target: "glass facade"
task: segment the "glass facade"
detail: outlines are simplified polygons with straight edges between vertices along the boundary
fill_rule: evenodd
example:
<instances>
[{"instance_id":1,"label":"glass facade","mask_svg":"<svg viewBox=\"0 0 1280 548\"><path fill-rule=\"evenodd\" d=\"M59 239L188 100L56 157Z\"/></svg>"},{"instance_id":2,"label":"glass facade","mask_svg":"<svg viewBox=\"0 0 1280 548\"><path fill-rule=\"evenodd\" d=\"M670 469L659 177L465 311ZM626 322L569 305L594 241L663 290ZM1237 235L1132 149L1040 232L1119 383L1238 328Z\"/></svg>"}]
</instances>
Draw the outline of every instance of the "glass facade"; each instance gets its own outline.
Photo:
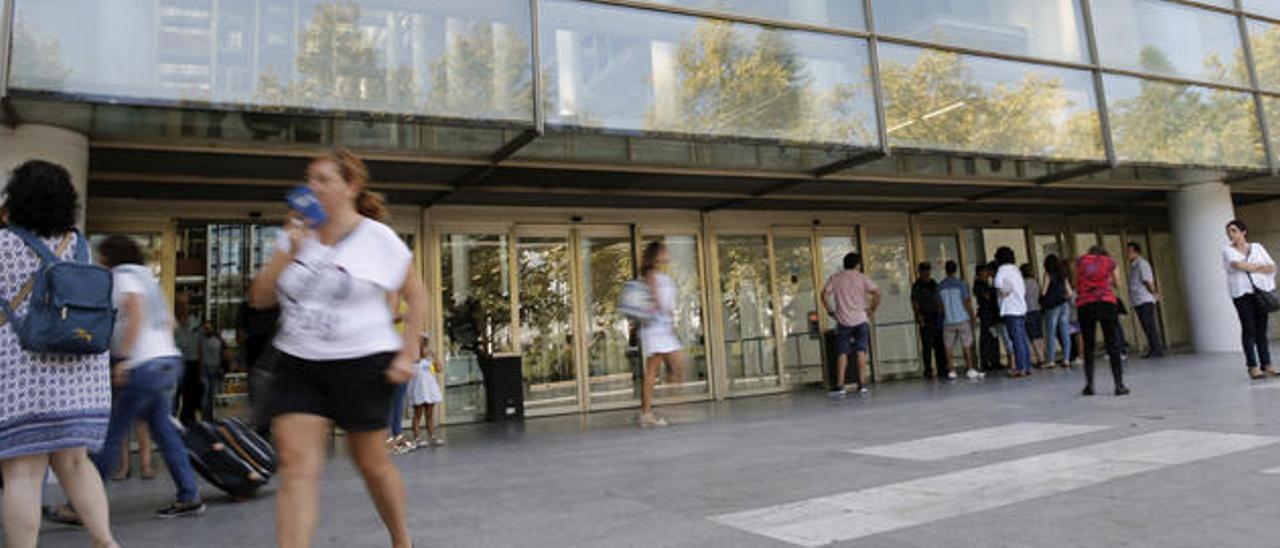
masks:
<instances>
[{"instance_id":1,"label":"glass facade","mask_svg":"<svg viewBox=\"0 0 1280 548\"><path fill-rule=\"evenodd\" d=\"M1280 93L1280 6L1270 0L1231 1L1111 0L872 0L870 18L860 2L828 0L649 0L623 4L582 0L475 0L470 2L375 0L163 0L110 4L88 0L16 0L8 87L21 99L33 93L112 107L93 114L92 133L146 139L185 138L310 146L340 143L362 149L424 151L450 156L485 157L513 140L516 129L547 123L552 131L526 147L519 157L590 162L809 170L843 159L840 149L877 148L1035 158L1260 168L1262 143L1245 105L1248 94ZM1208 148L1141 143L1196 132L1226 132ZM151 120L128 105L158 105L189 109L190 115ZM1110 121L1100 115L1099 81L1105 80ZM1184 122L1185 110L1208 111L1207 119ZM878 64L873 65L868 36L879 37ZM1246 38L1256 67L1257 90L1245 54ZM777 154L761 143L796 147ZM1166 116L1140 122L1136 116Z\"/></svg>"}]
</instances>

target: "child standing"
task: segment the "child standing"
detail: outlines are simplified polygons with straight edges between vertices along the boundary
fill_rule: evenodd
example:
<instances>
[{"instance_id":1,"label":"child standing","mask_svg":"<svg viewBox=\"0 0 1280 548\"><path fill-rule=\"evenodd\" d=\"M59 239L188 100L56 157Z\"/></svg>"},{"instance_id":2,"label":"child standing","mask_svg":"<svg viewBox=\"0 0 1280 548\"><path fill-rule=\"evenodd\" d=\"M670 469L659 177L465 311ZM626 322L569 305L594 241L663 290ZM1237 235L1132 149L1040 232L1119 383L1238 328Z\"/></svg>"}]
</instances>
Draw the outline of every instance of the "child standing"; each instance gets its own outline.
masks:
<instances>
[{"instance_id":1,"label":"child standing","mask_svg":"<svg viewBox=\"0 0 1280 548\"><path fill-rule=\"evenodd\" d=\"M434 405L442 401L442 392L437 380L437 368L430 347L428 333L422 332L420 339L422 359L418 362L418 370L410 382L408 388L408 399L414 410L413 420L411 424L413 435L418 447L443 445L443 440L437 437L433 414ZM427 433L427 438L421 437L420 422L424 423Z\"/></svg>"}]
</instances>

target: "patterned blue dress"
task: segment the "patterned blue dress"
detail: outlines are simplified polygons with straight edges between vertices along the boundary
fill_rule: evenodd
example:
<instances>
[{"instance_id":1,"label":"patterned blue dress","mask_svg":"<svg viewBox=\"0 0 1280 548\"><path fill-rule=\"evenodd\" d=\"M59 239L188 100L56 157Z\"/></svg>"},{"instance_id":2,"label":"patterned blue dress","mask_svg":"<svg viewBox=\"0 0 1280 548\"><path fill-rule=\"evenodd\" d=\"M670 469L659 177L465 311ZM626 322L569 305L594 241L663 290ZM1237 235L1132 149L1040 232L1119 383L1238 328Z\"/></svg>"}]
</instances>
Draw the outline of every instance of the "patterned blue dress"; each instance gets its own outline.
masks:
<instances>
[{"instance_id":1,"label":"patterned blue dress","mask_svg":"<svg viewBox=\"0 0 1280 548\"><path fill-rule=\"evenodd\" d=\"M104 441L111 409L110 373L107 354L90 356L35 354L22 350L11 326L7 322L0 329L0 460L86 446L90 452L97 451ZM40 259L20 239L7 230L0 229L0 299L9 302L34 274ZM19 316L25 316L28 306L25 301L15 310ZM61 236L45 240L53 250L61 240ZM62 258L69 259L74 255L74 241Z\"/></svg>"}]
</instances>

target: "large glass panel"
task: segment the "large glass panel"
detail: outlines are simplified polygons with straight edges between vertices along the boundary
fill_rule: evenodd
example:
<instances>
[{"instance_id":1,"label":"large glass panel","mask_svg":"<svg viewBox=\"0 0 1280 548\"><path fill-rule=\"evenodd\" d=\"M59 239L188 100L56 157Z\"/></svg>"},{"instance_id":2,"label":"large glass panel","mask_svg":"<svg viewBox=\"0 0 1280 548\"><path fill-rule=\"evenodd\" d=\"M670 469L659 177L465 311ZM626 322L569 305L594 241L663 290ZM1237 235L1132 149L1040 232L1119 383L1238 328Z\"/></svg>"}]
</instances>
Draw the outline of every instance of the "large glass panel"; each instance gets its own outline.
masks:
<instances>
[{"instance_id":1,"label":"large glass panel","mask_svg":"<svg viewBox=\"0 0 1280 548\"><path fill-rule=\"evenodd\" d=\"M861 251L857 236L853 234L848 235L835 235L821 236L819 240L821 255L822 279L824 283L833 275L843 270L843 258L847 253Z\"/></svg>"},{"instance_id":2,"label":"large glass panel","mask_svg":"<svg viewBox=\"0 0 1280 548\"><path fill-rule=\"evenodd\" d=\"M1248 85L1247 73L1238 54L1241 48L1241 36L1234 16L1160 0L1109 0L1093 3L1093 18L1100 61L1103 65L1119 68L1208 81Z\"/></svg>"},{"instance_id":3,"label":"large glass panel","mask_svg":"<svg viewBox=\"0 0 1280 548\"><path fill-rule=\"evenodd\" d=\"M851 2L846 0L640 0L646 3L675 6L721 12L726 14L746 16L814 25L861 29L865 26L863 10L861 2Z\"/></svg>"},{"instance_id":4,"label":"large glass panel","mask_svg":"<svg viewBox=\"0 0 1280 548\"><path fill-rule=\"evenodd\" d=\"M638 375L641 370L639 349L631 345L631 322L616 310L623 284L634 277L632 246L630 237L585 236L579 239L587 332L587 356L591 404L635 401L638 395Z\"/></svg>"},{"instance_id":5,"label":"large glass panel","mask_svg":"<svg viewBox=\"0 0 1280 548\"><path fill-rule=\"evenodd\" d=\"M1105 158L1092 78L1088 72L1000 60L890 44L881 44L880 53L886 120L890 143L896 146L929 149L957 150L1070 159L1100 159Z\"/></svg>"},{"instance_id":6,"label":"large glass panel","mask_svg":"<svg viewBox=\"0 0 1280 548\"><path fill-rule=\"evenodd\" d=\"M767 236L721 236L717 237L724 332L725 353L731 392L778 386L780 382L776 357Z\"/></svg>"},{"instance_id":7,"label":"large glass panel","mask_svg":"<svg viewBox=\"0 0 1280 548\"><path fill-rule=\"evenodd\" d=\"M1002 228L994 229L982 229L985 250L989 255L988 260L995 260L996 251L1001 247L1009 247L1014 251L1016 263L1020 265L1029 261L1027 250L1026 234L1024 230L1019 228Z\"/></svg>"},{"instance_id":8,"label":"large glass panel","mask_svg":"<svg viewBox=\"0 0 1280 548\"><path fill-rule=\"evenodd\" d=\"M1276 24L1253 20L1249 20L1248 27L1251 49L1258 75L1260 88L1280 91L1280 24Z\"/></svg>"},{"instance_id":9,"label":"large glass panel","mask_svg":"<svg viewBox=\"0 0 1280 548\"><path fill-rule=\"evenodd\" d=\"M924 241L926 260L932 265L934 278L940 281L945 275L945 264L949 261L956 261L958 266L960 261L959 250L959 242L955 234L927 234L923 237Z\"/></svg>"},{"instance_id":10,"label":"large glass panel","mask_svg":"<svg viewBox=\"0 0 1280 548\"><path fill-rule=\"evenodd\" d=\"M1263 105L1264 111L1267 117L1267 122L1269 130L1272 150L1274 154L1280 155L1280 98L1275 97L1263 96Z\"/></svg>"},{"instance_id":11,"label":"large glass panel","mask_svg":"<svg viewBox=\"0 0 1280 548\"><path fill-rule=\"evenodd\" d=\"M563 0L542 1L541 41L548 123L591 128L747 137L868 146L877 144L874 108L869 80L867 41L855 38L762 28L758 26Z\"/></svg>"},{"instance_id":12,"label":"large glass panel","mask_svg":"<svg viewBox=\"0 0 1280 548\"><path fill-rule=\"evenodd\" d=\"M1078 232L1073 235L1075 250L1075 256L1070 258L1071 264L1074 265L1075 259L1087 253L1091 247L1099 244L1097 233L1093 232Z\"/></svg>"},{"instance_id":13,"label":"large glass panel","mask_svg":"<svg viewBox=\"0 0 1280 548\"><path fill-rule=\"evenodd\" d=\"M1242 0L1243 8L1245 11L1275 18L1280 18L1280 4L1274 0Z\"/></svg>"},{"instance_id":14,"label":"large glass panel","mask_svg":"<svg viewBox=\"0 0 1280 548\"><path fill-rule=\"evenodd\" d=\"M1254 101L1249 94L1211 88L1154 81L1109 74L1104 76L1114 143L1120 161L1220 166L1265 167L1266 163Z\"/></svg>"},{"instance_id":15,"label":"large glass panel","mask_svg":"<svg viewBox=\"0 0 1280 548\"><path fill-rule=\"evenodd\" d=\"M441 298L446 325L463 318L468 303L478 306L479 324L478 347L487 354L512 352L511 339L510 267L507 236L495 234L446 233L441 236ZM483 379L475 351L463 341L454 340L448 328L443 333L445 393L448 418L468 420L483 416L485 407Z\"/></svg>"},{"instance_id":16,"label":"large glass panel","mask_svg":"<svg viewBox=\"0 0 1280 548\"><path fill-rule=\"evenodd\" d=\"M17 0L12 86L20 88L120 98L132 101L195 102L436 116L455 118L532 121L531 40L529 2L520 0L425 1L413 3L381 0L338 2L323 0L162 0L151 2L101 2L86 0Z\"/></svg>"},{"instance_id":17,"label":"large glass panel","mask_svg":"<svg viewBox=\"0 0 1280 548\"><path fill-rule=\"evenodd\" d=\"M1181 267L1176 246L1170 232L1153 232L1149 257L1158 282L1162 298L1159 306L1164 322L1166 347L1185 347L1191 344L1189 313L1184 296L1181 275Z\"/></svg>"},{"instance_id":18,"label":"large glass panel","mask_svg":"<svg viewBox=\"0 0 1280 548\"><path fill-rule=\"evenodd\" d=\"M920 370L918 335L910 298L911 282L911 267L906 230L872 229L868 232L865 262L868 274L879 287L882 293L881 305L873 321L874 329L873 358L878 378L894 378L918 375Z\"/></svg>"},{"instance_id":19,"label":"large glass panel","mask_svg":"<svg viewBox=\"0 0 1280 548\"><path fill-rule=\"evenodd\" d=\"M1085 35L1078 0L953 0L942 2L935 0L872 0L877 32L916 40L1003 53L1083 63L1087 60Z\"/></svg>"},{"instance_id":20,"label":"large glass panel","mask_svg":"<svg viewBox=\"0 0 1280 548\"><path fill-rule=\"evenodd\" d=\"M784 340L784 376L787 384L796 385L823 382L822 342L820 334L810 332L809 318L825 315L818 308L818 296L815 290L812 238L808 236L775 236L773 240L776 272L781 309Z\"/></svg>"},{"instance_id":21,"label":"large glass panel","mask_svg":"<svg viewBox=\"0 0 1280 548\"><path fill-rule=\"evenodd\" d=\"M560 408L578 405L578 389L574 358L570 247L567 237L520 236L516 241L516 248L519 313L519 341L525 384L525 410L535 411L541 408Z\"/></svg>"},{"instance_id":22,"label":"large glass panel","mask_svg":"<svg viewBox=\"0 0 1280 548\"><path fill-rule=\"evenodd\" d=\"M653 241L663 241L670 261L666 272L676 284L678 296L675 313L676 317L675 328L688 361L683 378L674 384L667 384L665 374L661 376L655 391L659 397L707 394L709 390L706 341L703 321L701 271L701 262L697 236L690 234L647 235L644 240L645 245Z\"/></svg>"},{"instance_id":23,"label":"large glass panel","mask_svg":"<svg viewBox=\"0 0 1280 548\"><path fill-rule=\"evenodd\" d=\"M965 276L971 285L976 278L977 266L988 263L992 258L985 247L981 229L962 229L962 244L967 261L964 267Z\"/></svg>"},{"instance_id":24,"label":"large glass panel","mask_svg":"<svg viewBox=\"0 0 1280 548\"><path fill-rule=\"evenodd\" d=\"M1049 255L1053 255L1057 257L1061 260L1066 258L1063 252L1063 248L1057 234L1034 234L1033 239L1034 248L1032 260L1035 272L1043 274L1043 262Z\"/></svg>"}]
</instances>

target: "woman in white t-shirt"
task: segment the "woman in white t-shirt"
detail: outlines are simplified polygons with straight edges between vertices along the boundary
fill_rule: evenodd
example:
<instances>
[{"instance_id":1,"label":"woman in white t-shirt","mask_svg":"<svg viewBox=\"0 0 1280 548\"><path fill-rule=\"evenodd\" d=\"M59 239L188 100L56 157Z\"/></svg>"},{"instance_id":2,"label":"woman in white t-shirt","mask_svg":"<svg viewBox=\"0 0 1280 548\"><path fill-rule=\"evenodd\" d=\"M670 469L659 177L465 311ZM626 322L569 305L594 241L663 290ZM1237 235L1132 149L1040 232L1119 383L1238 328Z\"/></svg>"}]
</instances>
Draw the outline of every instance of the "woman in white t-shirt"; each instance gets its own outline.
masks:
<instances>
[{"instance_id":1,"label":"woman in white t-shirt","mask_svg":"<svg viewBox=\"0 0 1280 548\"><path fill-rule=\"evenodd\" d=\"M670 262L665 244L654 241L646 247L642 256L641 276L653 298L655 308L652 319L641 328L641 341L645 358L639 422L642 427L667 426L669 422L652 411L653 396L658 375L664 362L668 367L666 382L672 384L682 379L685 361L681 343L675 332L675 311L677 296L677 287L673 280L663 271Z\"/></svg>"},{"instance_id":2,"label":"woman in white t-shirt","mask_svg":"<svg viewBox=\"0 0 1280 548\"><path fill-rule=\"evenodd\" d=\"M1247 242L1247 227L1243 221L1233 220L1227 224L1226 229L1230 244L1223 249L1223 262L1228 278L1228 287L1242 327L1242 343L1250 378L1257 379L1278 374L1272 368L1268 337L1268 312L1261 306L1255 293L1259 291L1274 291L1276 287L1275 281L1276 265L1262 245Z\"/></svg>"},{"instance_id":3,"label":"woman in white t-shirt","mask_svg":"<svg viewBox=\"0 0 1280 548\"><path fill-rule=\"evenodd\" d=\"M325 212L323 222L306 229L298 218L291 221L278 243L276 255L251 286L251 305L259 310L280 304L282 322L272 345L280 352L271 407L273 437L278 450L282 483L277 499L277 542L284 546L308 546L319 514L319 481L325 462L331 423L346 431L355 461L396 548L411 546L406 514L406 492L399 472L384 447L394 387L411 379L420 354L417 339L425 317L425 290L412 262L412 254L391 228L379 222L386 210L381 198L368 190L369 176L363 161L341 147L313 160L307 170L307 183ZM397 332L393 313L402 297L408 306L402 333Z\"/></svg>"}]
</instances>

